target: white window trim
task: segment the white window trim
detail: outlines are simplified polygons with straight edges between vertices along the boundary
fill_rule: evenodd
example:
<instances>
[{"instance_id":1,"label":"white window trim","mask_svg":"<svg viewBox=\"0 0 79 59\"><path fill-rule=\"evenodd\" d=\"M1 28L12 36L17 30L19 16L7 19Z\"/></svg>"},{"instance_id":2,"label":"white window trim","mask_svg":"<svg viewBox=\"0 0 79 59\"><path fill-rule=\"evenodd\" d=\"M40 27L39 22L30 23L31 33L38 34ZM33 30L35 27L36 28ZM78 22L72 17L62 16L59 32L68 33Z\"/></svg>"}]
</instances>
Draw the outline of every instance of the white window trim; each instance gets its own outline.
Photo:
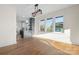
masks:
<instances>
[{"instance_id":1,"label":"white window trim","mask_svg":"<svg viewBox=\"0 0 79 59\"><path fill-rule=\"evenodd\" d=\"M55 22L54 23L54 32L57 33L65 33L63 32L56 32L55 29ZM54 16L54 21L56 18L57 17L60 17L58 16L57 16L55 17ZM61 16L61 17L65 17L63 16ZM63 25L64 25L64 24L63 23ZM63 27L63 29L64 29L64 28Z\"/></svg>"},{"instance_id":2,"label":"white window trim","mask_svg":"<svg viewBox=\"0 0 79 59\"><path fill-rule=\"evenodd\" d=\"M63 32L56 32L55 29L55 21L56 17L52 17L53 21L52 20L53 24L53 30L52 28L53 31L51 32L58 33L65 33ZM40 29L40 23L41 19L39 22L39 32L42 33L51 33L46 31L48 30L45 28L45 32L41 32ZM46 26L46 22L47 18L44 19L45 23L45 27ZM58 15L57 17L59 17ZM62 17L64 17L63 15ZM63 25L64 25L64 24L63 23ZM63 29L64 29L64 28L63 27Z\"/></svg>"}]
</instances>

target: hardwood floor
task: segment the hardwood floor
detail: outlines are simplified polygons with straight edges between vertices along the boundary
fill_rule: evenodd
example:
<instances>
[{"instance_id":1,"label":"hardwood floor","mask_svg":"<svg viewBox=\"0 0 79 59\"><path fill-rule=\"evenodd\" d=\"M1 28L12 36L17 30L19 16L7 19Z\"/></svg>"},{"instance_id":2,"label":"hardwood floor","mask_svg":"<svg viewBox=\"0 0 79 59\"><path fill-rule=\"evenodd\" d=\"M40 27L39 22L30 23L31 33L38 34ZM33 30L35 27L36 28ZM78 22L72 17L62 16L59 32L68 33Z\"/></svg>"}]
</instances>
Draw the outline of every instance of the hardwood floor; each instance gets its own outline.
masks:
<instances>
[{"instance_id":1,"label":"hardwood floor","mask_svg":"<svg viewBox=\"0 0 79 59\"><path fill-rule=\"evenodd\" d=\"M12 45L0 48L0 55L79 55L79 45L73 45L64 43L51 40L47 39L35 38L24 38L26 39L21 39L17 40L17 44Z\"/></svg>"},{"instance_id":2,"label":"hardwood floor","mask_svg":"<svg viewBox=\"0 0 79 59\"><path fill-rule=\"evenodd\" d=\"M3 55L66 55L69 53L66 53L62 51L61 51L53 46L52 45L51 43L50 45L51 40L44 39L32 38L24 38L26 39L21 39L17 41L17 44L5 47L1 48L0 49L0 54ZM52 43L54 42L53 40ZM50 42L49 43L49 41L50 41Z\"/></svg>"},{"instance_id":3,"label":"hardwood floor","mask_svg":"<svg viewBox=\"0 0 79 59\"><path fill-rule=\"evenodd\" d=\"M51 43L51 45L52 45L58 49L69 54L74 55L79 55L79 45L72 44L68 44L60 42L54 41L56 42Z\"/></svg>"}]
</instances>

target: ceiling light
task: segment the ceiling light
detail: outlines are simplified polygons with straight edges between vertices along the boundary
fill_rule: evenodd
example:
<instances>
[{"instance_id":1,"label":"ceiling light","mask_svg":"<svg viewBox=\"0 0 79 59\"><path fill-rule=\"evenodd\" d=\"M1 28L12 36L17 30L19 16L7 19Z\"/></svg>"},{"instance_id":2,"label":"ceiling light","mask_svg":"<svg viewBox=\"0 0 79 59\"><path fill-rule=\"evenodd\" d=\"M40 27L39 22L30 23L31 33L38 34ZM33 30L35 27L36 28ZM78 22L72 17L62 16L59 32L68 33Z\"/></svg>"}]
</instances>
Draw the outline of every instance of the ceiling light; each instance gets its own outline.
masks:
<instances>
[{"instance_id":1,"label":"ceiling light","mask_svg":"<svg viewBox=\"0 0 79 59\"><path fill-rule=\"evenodd\" d=\"M38 4L33 5L35 6L35 10L32 14L33 18L34 17L38 14L42 14L42 10L38 8Z\"/></svg>"}]
</instances>

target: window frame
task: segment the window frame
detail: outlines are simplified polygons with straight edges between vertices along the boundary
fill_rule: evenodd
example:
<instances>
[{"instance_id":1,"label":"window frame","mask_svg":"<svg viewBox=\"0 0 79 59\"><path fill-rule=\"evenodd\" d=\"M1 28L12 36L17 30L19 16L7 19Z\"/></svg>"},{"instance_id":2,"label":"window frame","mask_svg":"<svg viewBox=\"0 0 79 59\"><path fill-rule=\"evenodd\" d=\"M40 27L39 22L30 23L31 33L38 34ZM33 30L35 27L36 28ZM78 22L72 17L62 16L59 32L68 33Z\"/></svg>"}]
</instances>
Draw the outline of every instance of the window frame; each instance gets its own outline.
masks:
<instances>
[{"instance_id":1,"label":"window frame","mask_svg":"<svg viewBox=\"0 0 79 59\"><path fill-rule=\"evenodd\" d=\"M64 16L58 16L53 19L56 20L56 18L58 18L63 17L63 32L62 31L58 32L55 30L56 28L56 23L54 20L54 25L55 23L54 27L55 29L54 30L55 33L64 33L64 20Z\"/></svg>"},{"instance_id":2,"label":"window frame","mask_svg":"<svg viewBox=\"0 0 79 59\"><path fill-rule=\"evenodd\" d=\"M40 33L45 33L45 24L46 20L45 19L41 19L43 20L40 20L40 30L39 28ZM44 26L43 24L44 28L44 31L41 31L41 21L44 21Z\"/></svg>"},{"instance_id":3,"label":"window frame","mask_svg":"<svg viewBox=\"0 0 79 59\"><path fill-rule=\"evenodd\" d=\"M53 28L54 27L53 23L54 25L54 20L51 16L51 18L47 18L45 24L47 21L47 20L51 20L52 22L52 26ZM46 23L45 25L45 29L47 33L48 32L46 27ZM49 32L54 32L54 29L52 28L52 31Z\"/></svg>"},{"instance_id":4,"label":"window frame","mask_svg":"<svg viewBox=\"0 0 79 59\"><path fill-rule=\"evenodd\" d=\"M41 33L51 33L47 31L46 24L47 19L48 20L52 20L52 27L53 27L51 32L59 33L64 33L64 16L59 16L55 17L52 17L40 20L41 21L39 22L44 21L45 25L44 23L45 27L44 25L45 31L43 32L40 30L40 34ZM56 18L61 18L59 17L63 17L63 32L62 31L58 32L54 29L56 29L56 21L55 23ZM41 23L40 22L40 24L41 24Z\"/></svg>"}]
</instances>

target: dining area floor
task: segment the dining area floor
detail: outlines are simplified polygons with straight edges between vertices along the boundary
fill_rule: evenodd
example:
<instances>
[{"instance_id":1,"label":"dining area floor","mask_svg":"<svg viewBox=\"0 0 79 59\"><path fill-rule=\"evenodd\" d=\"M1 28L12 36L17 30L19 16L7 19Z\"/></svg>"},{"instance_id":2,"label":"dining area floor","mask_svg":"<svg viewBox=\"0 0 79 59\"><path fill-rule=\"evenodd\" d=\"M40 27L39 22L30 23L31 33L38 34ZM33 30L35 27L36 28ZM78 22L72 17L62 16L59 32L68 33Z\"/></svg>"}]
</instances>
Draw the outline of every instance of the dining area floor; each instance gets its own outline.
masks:
<instances>
[{"instance_id":1,"label":"dining area floor","mask_svg":"<svg viewBox=\"0 0 79 59\"><path fill-rule=\"evenodd\" d=\"M0 48L0 55L68 55L68 53L66 53L56 48L50 44L51 40L44 39L29 37L31 38L27 38L21 39L20 37L18 41L17 39L17 44L11 45L4 47ZM53 40L52 44L54 42Z\"/></svg>"}]
</instances>

